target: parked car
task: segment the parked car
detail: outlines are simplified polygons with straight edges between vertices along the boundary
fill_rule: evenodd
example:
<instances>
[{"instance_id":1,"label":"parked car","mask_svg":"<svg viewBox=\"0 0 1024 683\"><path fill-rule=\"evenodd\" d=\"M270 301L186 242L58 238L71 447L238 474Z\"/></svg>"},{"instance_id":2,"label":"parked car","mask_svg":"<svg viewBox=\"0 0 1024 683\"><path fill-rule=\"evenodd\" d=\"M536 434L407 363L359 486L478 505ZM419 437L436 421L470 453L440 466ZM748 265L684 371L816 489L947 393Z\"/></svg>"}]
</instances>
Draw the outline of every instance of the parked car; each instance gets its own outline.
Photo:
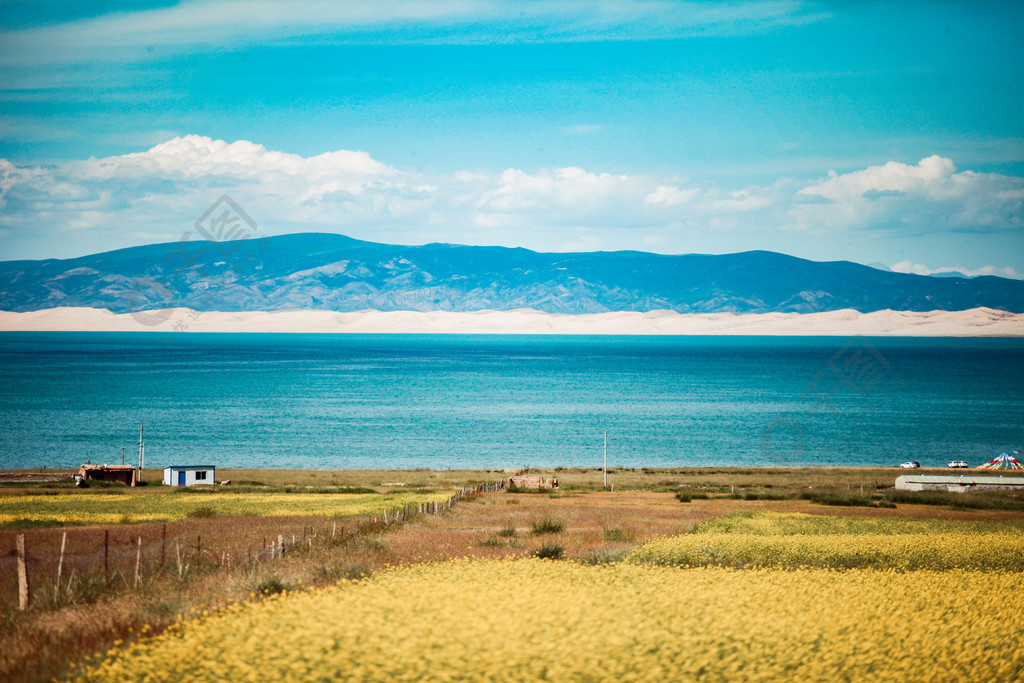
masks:
<instances>
[{"instance_id":1,"label":"parked car","mask_svg":"<svg viewBox=\"0 0 1024 683\"><path fill-rule=\"evenodd\" d=\"M901 463L900 467L906 469L916 469L921 467L920 463L916 461L909 462Z\"/></svg>"},{"instance_id":2,"label":"parked car","mask_svg":"<svg viewBox=\"0 0 1024 683\"><path fill-rule=\"evenodd\" d=\"M968 468L969 466L966 461L950 461L947 466L949 468Z\"/></svg>"}]
</instances>

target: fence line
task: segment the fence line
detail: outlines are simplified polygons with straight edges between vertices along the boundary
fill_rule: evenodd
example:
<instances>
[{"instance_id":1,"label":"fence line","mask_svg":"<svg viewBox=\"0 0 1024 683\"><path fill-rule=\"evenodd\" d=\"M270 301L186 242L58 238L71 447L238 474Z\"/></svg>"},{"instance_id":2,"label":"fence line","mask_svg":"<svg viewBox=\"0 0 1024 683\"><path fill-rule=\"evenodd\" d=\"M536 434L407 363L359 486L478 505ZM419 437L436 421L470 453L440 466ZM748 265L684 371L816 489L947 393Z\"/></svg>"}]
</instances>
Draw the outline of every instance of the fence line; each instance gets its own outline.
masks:
<instances>
[{"instance_id":1,"label":"fence line","mask_svg":"<svg viewBox=\"0 0 1024 683\"><path fill-rule=\"evenodd\" d=\"M451 509L456 503L476 494L497 492L505 487L505 480L460 489L443 502L411 504L384 510L381 515L370 515L363 523L347 528L335 520L320 533L311 526L308 532L304 526L301 540L293 533L290 539L279 533L276 539L264 537L262 547L255 551L250 543L243 552L236 548L203 547L202 535L196 535L194 544L181 537L168 539L167 524L162 524L158 540L145 541L141 533L128 535L128 540L111 539L110 528L103 530L102 547L92 551L73 552L68 549L68 530L62 532L59 555L29 553L24 532L16 534L14 550L0 556L0 569L12 560L15 566L19 610L27 610L32 602L32 589L47 588L53 601L58 603L62 594L70 594L74 581L86 581L86 573L102 571L102 590L108 590L118 584L117 575L127 588L138 588L147 576L162 575L169 570L175 571L180 579L184 579L186 573L202 563L229 568L232 564L252 566L284 557L299 542L312 546L314 540L334 540L357 536L369 530L403 523L418 515L439 515ZM55 557L56 561L55 579L50 584L45 577L50 574ZM169 541L173 541L173 553L169 553ZM123 527L118 531L131 531Z\"/></svg>"}]
</instances>

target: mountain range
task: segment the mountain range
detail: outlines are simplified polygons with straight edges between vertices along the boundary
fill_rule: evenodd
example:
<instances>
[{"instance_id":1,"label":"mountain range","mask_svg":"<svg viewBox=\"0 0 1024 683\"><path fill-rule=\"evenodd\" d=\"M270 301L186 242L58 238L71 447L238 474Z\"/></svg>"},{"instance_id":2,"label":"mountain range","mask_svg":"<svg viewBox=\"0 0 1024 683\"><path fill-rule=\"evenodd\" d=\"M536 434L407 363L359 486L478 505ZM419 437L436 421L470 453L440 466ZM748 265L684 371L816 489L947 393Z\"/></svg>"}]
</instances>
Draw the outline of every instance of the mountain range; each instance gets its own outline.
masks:
<instances>
[{"instance_id":1,"label":"mountain range","mask_svg":"<svg viewBox=\"0 0 1024 683\"><path fill-rule=\"evenodd\" d=\"M571 253L541 253L519 248L444 245L400 246L361 241L337 234L303 233L256 239L219 242L195 240L135 247L75 258L0 262L0 310L25 312L65 306L103 308L118 313L181 306L201 311L268 311L292 309L456 311L534 309L550 313L573 314L666 309L682 313L734 312L739 313L795 312L807 313L846 309L868 312L888 309L913 311L960 310L983 307L1024 314L1024 281L993 277L933 277L884 271L850 262L816 262L764 250L721 255L665 255L634 251Z\"/></svg>"}]
</instances>

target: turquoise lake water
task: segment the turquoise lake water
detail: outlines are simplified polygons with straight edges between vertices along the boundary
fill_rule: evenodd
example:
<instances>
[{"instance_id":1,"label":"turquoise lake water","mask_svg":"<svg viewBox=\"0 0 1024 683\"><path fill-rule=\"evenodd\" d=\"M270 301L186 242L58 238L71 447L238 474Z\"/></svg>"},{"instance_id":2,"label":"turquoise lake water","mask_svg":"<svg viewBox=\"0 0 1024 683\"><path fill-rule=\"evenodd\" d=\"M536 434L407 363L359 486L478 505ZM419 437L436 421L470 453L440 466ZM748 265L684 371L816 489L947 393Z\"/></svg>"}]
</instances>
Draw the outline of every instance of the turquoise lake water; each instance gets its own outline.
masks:
<instances>
[{"instance_id":1,"label":"turquoise lake water","mask_svg":"<svg viewBox=\"0 0 1024 683\"><path fill-rule=\"evenodd\" d=\"M532 466L600 466L604 429L609 431L609 465L628 467L771 465L894 465L910 459L935 467L961 458L974 467L1007 449L1024 447L1024 339L881 339L818 337L630 337L87 333L7 333L0 333L0 469L120 462L123 446L129 463L138 463L138 423L145 422L147 468L181 464L274 468L491 468Z\"/></svg>"}]
</instances>

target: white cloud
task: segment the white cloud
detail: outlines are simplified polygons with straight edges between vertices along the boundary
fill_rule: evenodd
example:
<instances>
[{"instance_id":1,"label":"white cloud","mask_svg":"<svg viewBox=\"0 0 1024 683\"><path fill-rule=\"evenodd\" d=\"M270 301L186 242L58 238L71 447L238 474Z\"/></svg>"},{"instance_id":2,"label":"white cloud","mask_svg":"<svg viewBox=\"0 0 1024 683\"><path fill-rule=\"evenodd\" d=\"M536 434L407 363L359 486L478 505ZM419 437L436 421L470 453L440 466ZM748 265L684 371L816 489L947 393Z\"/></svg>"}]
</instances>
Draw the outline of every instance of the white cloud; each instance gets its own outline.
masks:
<instances>
[{"instance_id":1,"label":"white cloud","mask_svg":"<svg viewBox=\"0 0 1024 683\"><path fill-rule=\"evenodd\" d=\"M481 211L492 213L533 213L566 212L591 214L617 199L622 199L634 192L633 184L627 175L595 174L576 167L567 167L532 175L518 169L508 169L501 174L496 185L484 193L476 205Z\"/></svg>"},{"instance_id":2,"label":"white cloud","mask_svg":"<svg viewBox=\"0 0 1024 683\"><path fill-rule=\"evenodd\" d=\"M917 257L962 262L964 232L975 232L1011 245L992 252L1007 259L990 273L1013 276L1023 265L1020 239L1024 178L958 171L950 160L932 156L913 166L894 162L804 183L784 177L771 184L730 188L690 179L652 175L602 172L575 167L530 171L511 167L498 174L465 170L428 174L412 172L386 164L364 151L339 150L309 157L273 150L246 140L230 142L186 134L133 154L42 166L19 166L0 159L0 229L7 233L0 243L7 255L14 243L31 257L67 256L161 240L193 230L194 221L221 195L227 193L250 214L267 234L306 231L341 232L361 239L406 243L437 241L518 246L548 251L594 244L607 249L656 247L668 251L736 251L753 248L789 249L814 242L832 245L888 240L945 245ZM964 272L980 272L994 258L975 255ZM844 252L832 257L858 259L858 253Z\"/></svg>"},{"instance_id":3,"label":"white cloud","mask_svg":"<svg viewBox=\"0 0 1024 683\"><path fill-rule=\"evenodd\" d=\"M699 189L695 188L681 188L676 186L660 185L644 197L644 202L653 205L667 207L671 207L686 203L695 199L700 193Z\"/></svg>"},{"instance_id":4,"label":"white cloud","mask_svg":"<svg viewBox=\"0 0 1024 683\"><path fill-rule=\"evenodd\" d=\"M0 37L5 48L0 56L0 64L35 64L152 58L164 55L169 51L226 50L256 43L286 44L299 38L328 42L367 43L508 43L601 40L634 40L756 33L777 27L818 21L826 16L804 2L786 0L715 3L636 0L621 2L587 2L583 0L549 0L541 3L509 0L295 0L283 2L240 0L192 0L161 8L116 12L60 24L6 31Z\"/></svg>"},{"instance_id":5,"label":"white cloud","mask_svg":"<svg viewBox=\"0 0 1024 683\"><path fill-rule=\"evenodd\" d=\"M242 140L231 143L195 135L187 135L161 143L144 152L78 163L76 168L80 173L101 178L132 176L140 173L187 177L218 176L238 178L261 179L270 174L301 178L310 183L316 183L328 179L350 178L360 185L370 179L398 176L398 171L375 160L366 152L342 150L309 157L268 150L262 145Z\"/></svg>"},{"instance_id":6,"label":"white cloud","mask_svg":"<svg viewBox=\"0 0 1024 683\"><path fill-rule=\"evenodd\" d=\"M802 189L799 194L816 195L838 202L881 196L896 196L921 195L933 197L946 193L957 183L955 166L951 160L934 155L920 161L916 166L893 162L842 175L830 172L828 180Z\"/></svg>"},{"instance_id":7,"label":"white cloud","mask_svg":"<svg viewBox=\"0 0 1024 683\"><path fill-rule=\"evenodd\" d=\"M996 230L1018 230L1024 227L1024 183L1021 178L967 171L958 172L952 160L932 155L914 165L892 162L845 174L830 172L828 178L805 187L797 193L798 198L825 200L795 205L789 213L795 225L802 228L829 229L913 230L922 232Z\"/></svg>"},{"instance_id":8,"label":"white cloud","mask_svg":"<svg viewBox=\"0 0 1024 683\"><path fill-rule=\"evenodd\" d=\"M910 261L901 261L891 266L891 271L924 275L932 275L946 273L959 273L971 277L987 275L1013 279L1024 279L1024 273L1012 267L999 267L990 265L979 268L970 268L957 266L949 267L930 268L921 264L915 264Z\"/></svg>"}]
</instances>

